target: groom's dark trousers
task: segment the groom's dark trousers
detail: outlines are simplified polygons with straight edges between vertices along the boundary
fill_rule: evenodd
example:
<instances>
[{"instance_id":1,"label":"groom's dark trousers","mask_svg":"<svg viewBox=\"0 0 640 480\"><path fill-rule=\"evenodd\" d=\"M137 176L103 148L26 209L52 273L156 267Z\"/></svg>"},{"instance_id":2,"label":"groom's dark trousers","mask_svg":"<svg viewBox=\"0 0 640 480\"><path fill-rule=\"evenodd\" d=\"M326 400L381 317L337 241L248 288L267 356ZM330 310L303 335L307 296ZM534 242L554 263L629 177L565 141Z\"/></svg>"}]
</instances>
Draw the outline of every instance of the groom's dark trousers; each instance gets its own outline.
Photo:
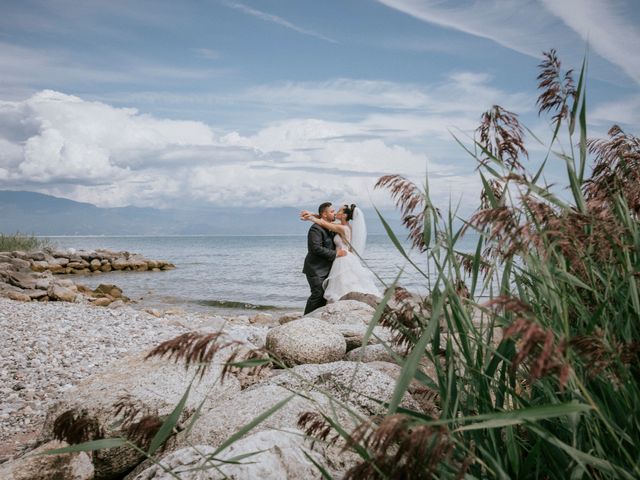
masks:
<instances>
[{"instance_id":1,"label":"groom's dark trousers","mask_svg":"<svg viewBox=\"0 0 640 480\"><path fill-rule=\"evenodd\" d=\"M304 313L305 315L325 305L323 282L328 277L332 264L336 257L335 245L333 239L335 233L328 231L314 223L309 230L308 235L308 252L304 264L303 273L305 273L308 281L311 293L307 301Z\"/></svg>"}]
</instances>

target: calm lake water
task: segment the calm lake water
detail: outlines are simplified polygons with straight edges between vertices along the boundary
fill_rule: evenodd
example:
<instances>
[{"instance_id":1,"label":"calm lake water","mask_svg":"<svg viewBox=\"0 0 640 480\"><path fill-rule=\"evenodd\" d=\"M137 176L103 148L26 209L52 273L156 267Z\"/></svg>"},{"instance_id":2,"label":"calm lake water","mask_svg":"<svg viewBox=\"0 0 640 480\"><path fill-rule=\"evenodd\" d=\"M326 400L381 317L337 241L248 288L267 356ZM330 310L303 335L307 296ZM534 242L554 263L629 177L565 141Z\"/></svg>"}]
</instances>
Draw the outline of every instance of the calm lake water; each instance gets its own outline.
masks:
<instances>
[{"instance_id":1,"label":"calm lake water","mask_svg":"<svg viewBox=\"0 0 640 480\"><path fill-rule=\"evenodd\" d=\"M121 287L126 295L145 306L166 308L172 306L190 310L204 310L225 313L259 309L277 310L303 309L308 293L308 286L302 268L307 249L306 236L144 236L48 237L58 247L91 250L102 248L139 253L148 258L170 261L176 265L176 270L157 272L122 272L95 274L77 277L78 281L93 288L100 283L113 283ZM369 235L364 259L369 266L383 281L391 283L402 268L406 269L399 283L413 291L426 292L426 280L413 269L396 249L386 235ZM414 261L426 272L426 256L413 254ZM474 249L473 239L468 239L460 246L466 250Z\"/></svg>"}]
</instances>

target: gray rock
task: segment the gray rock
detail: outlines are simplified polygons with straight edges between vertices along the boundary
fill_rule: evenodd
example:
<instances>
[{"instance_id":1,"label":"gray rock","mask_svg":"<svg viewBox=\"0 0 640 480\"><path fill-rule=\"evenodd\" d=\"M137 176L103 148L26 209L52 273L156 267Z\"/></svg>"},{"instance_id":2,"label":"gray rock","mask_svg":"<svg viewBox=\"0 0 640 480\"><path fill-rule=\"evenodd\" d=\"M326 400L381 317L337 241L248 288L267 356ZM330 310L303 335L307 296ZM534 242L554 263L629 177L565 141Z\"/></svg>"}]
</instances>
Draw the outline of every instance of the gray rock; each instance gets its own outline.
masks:
<instances>
[{"instance_id":1,"label":"gray rock","mask_svg":"<svg viewBox=\"0 0 640 480\"><path fill-rule=\"evenodd\" d=\"M114 298L118 298L122 297L123 290L115 285L111 284L100 284L92 291L96 294L108 295Z\"/></svg>"},{"instance_id":2,"label":"gray rock","mask_svg":"<svg viewBox=\"0 0 640 480\"><path fill-rule=\"evenodd\" d=\"M309 363L324 363L333 362L342 358L346 352L346 342L342 334L332 326L320 320L312 318L302 318L274 328L268 332L266 340L266 347L275 357L280 359L288 366Z\"/></svg>"},{"instance_id":3,"label":"gray rock","mask_svg":"<svg viewBox=\"0 0 640 480\"><path fill-rule=\"evenodd\" d=\"M344 336L347 343L347 352L361 346L369 326L358 324L338 324L333 326ZM391 339L391 335L388 329L381 327L374 327L372 334L368 340L368 345L377 344L383 341L387 342Z\"/></svg>"},{"instance_id":4,"label":"gray rock","mask_svg":"<svg viewBox=\"0 0 640 480\"><path fill-rule=\"evenodd\" d=\"M129 267L129 263L127 259L120 257L115 259L111 261L111 263L114 270L122 270L128 267Z\"/></svg>"},{"instance_id":5,"label":"gray rock","mask_svg":"<svg viewBox=\"0 0 640 480\"><path fill-rule=\"evenodd\" d=\"M292 321L297 320L303 317L303 313L301 312L291 312L293 313L289 313L281 315L278 320L278 323L282 325L283 324L288 323Z\"/></svg>"},{"instance_id":6,"label":"gray rock","mask_svg":"<svg viewBox=\"0 0 640 480\"><path fill-rule=\"evenodd\" d=\"M436 417L439 409L439 392L413 379L408 386L408 390L411 394L414 400L419 404L422 411L432 416ZM402 370L401 366L393 363L381 361L374 361L367 364L368 366L377 370L387 375L395 381L399 378ZM423 365L421 368L432 380L436 381L435 369Z\"/></svg>"},{"instance_id":7,"label":"gray rock","mask_svg":"<svg viewBox=\"0 0 640 480\"><path fill-rule=\"evenodd\" d=\"M48 289L48 296L53 299L61 301L74 302L77 296L77 292L70 289L57 283L52 283Z\"/></svg>"},{"instance_id":8,"label":"gray rock","mask_svg":"<svg viewBox=\"0 0 640 480\"><path fill-rule=\"evenodd\" d=\"M280 402L289 399L281 408L254 427L251 433L274 430L298 428L297 424L301 415L308 412L320 412L332 419L348 431L355 429L359 423L356 419L365 419L366 415L353 405L348 405L348 410L330 399L321 392L312 389L303 393L304 397L284 387L272 384L273 378L242 391L242 393L206 412L196 422L191 434L184 442L191 444L202 444L215 447L220 445L233 434L260 415ZM343 473L353 465L354 459L350 454L341 452L343 444L339 443L324 450L324 455L330 470ZM334 475L336 479L343 475Z\"/></svg>"},{"instance_id":9,"label":"gray rock","mask_svg":"<svg viewBox=\"0 0 640 480\"><path fill-rule=\"evenodd\" d=\"M6 276L8 283L23 289L35 289L36 287L38 277L36 276L37 274L18 272L17 270L12 272L8 272Z\"/></svg>"},{"instance_id":10,"label":"gray rock","mask_svg":"<svg viewBox=\"0 0 640 480\"><path fill-rule=\"evenodd\" d=\"M48 270L49 266L49 263L43 260L41 261L32 261L31 264L31 269L34 271L38 272L42 272Z\"/></svg>"},{"instance_id":11,"label":"gray rock","mask_svg":"<svg viewBox=\"0 0 640 480\"><path fill-rule=\"evenodd\" d=\"M28 271L31 269L31 265L30 261L24 259L13 257L9 261L16 269L24 271Z\"/></svg>"},{"instance_id":12,"label":"gray rock","mask_svg":"<svg viewBox=\"0 0 640 480\"><path fill-rule=\"evenodd\" d=\"M43 299L48 296L48 292L45 288L45 290L38 289L36 290L29 290L24 292L31 298L29 299L36 300Z\"/></svg>"},{"instance_id":13,"label":"gray rock","mask_svg":"<svg viewBox=\"0 0 640 480\"><path fill-rule=\"evenodd\" d=\"M372 318L375 310L370 306L359 301L355 300L342 300L337 302L331 303L308 314L307 317L317 318L331 324L359 324L368 325Z\"/></svg>"},{"instance_id":14,"label":"gray rock","mask_svg":"<svg viewBox=\"0 0 640 480\"><path fill-rule=\"evenodd\" d=\"M35 261L43 261L47 258L45 258L45 253L41 251L36 251L32 252L28 252L28 258Z\"/></svg>"},{"instance_id":15,"label":"gray rock","mask_svg":"<svg viewBox=\"0 0 640 480\"><path fill-rule=\"evenodd\" d=\"M83 452L60 455L51 455L37 456L38 453L68 446L67 442L51 441L30 452L24 456L0 465L0 478L4 480L50 480L54 479L67 480L89 480L94 478L94 468L88 453Z\"/></svg>"},{"instance_id":16,"label":"gray rock","mask_svg":"<svg viewBox=\"0 0 640 480\"><path fill-rule=\"evenodd\" d=\"M7 294L7 297L13 300L18 301L27 302L31 301L31 297L25 293L13 291L9 291Z\"/></svg>"},{"instance_id":17,"label":"gray rock","mask_svg":"<svg viewBox=\"0 0 640 480\"><path fill-rule=\"evenodd\" d=\"M395 384L390 378L364 363L341 361L319 365L301 365L291 369L269 380L273 384L280 385L298 393L314 391L323 393L354 406L359 410L369 415L375 415L385 412L385 407L379 402L388 402L393 396ZM418 404L408 394L403 400L401 405L406 408L418 408Z\"/></svg>"},{"instance_id":18,"label":"gray rock","mask_svg":"<svg viewBox=\"0 0 640 480\"><path fill-rule=\"evenodd\" d=\"M102 373L90 377L71 390L55 405L48 411L43 430L43 437L47 440L52 438L56 422L63 422L63 418L76 418L64 423L72 425L78 420L94 426L94 430L101 429L105 438L129 436L122 422L127 408L139 412L132 417L136 422L146 415L161 422L172 411L183 395L195 373L193 369L186 371L183 365L160 359L144 360L144 354L130 356L112 364ZM219 379L220 366L213 366L200 382L193 383L181 420L186 421L206 397L205 407L215 404L232 396L240 390L239 382L231 376L221 385ZM130 470L145 457L129 447L118 447L93 453L93 462L96 472L96 478L112 478L120 476ZM118 412L119 404L127 405L125 410Z\"/></svg>"},{"instance_id":19,"label":"gray rock","mask_svg":"<svg viewBox=\"0 0 640 480\"><path fill-rule=\"evenodd\" d=\"M339 301L350 300L354 300L359 301L368 305L375 309L382 298L375 295L362 293L358 292L350 292L341 297Z\"/></svg>"},{"instance_id":20,"label":"gray rock","mask_svg":"<svg viewBox=\"0 0 640 480\"><path fill-rule=\"evenodd\" d=\"M265 313L259 313L249 318L249 322L252 324L261 325L272 325L278 322L274 321L273 315Z\"/></svg>"},{"instance_id":21,"label":"gray rock","mask_svg":"<svg viewBox=\"0 0 640 480\"><path fill-rule=\"evenodd\" d=\"M64 257L56 257L58 258L54 258L54 261L49 263L54 263L62 267L66 267L69 263L69 259Z\"/></svg>"},{"instance_id":22,"label":"gray rock","mask_svg":"<svg viewBox=\"0 0 640 480\"><path fill-rule=\"evenodd\" d=\"M252 434L236 442L215 457L223 461L215 461L216 468L209 462L209 468L203 456L212 454L215 450L212 446L201 445L179 450L162 459L162 465L174 473L178 473L181 480L203 480L229 478L234 479L286 480L315 479L322 478L318 468L306 457L305 453L320 464L324 463L323 457L309 446L305 445L303 432L296 430L286 431L263 431ZM175 478L161 467L154 465L135 477L135 480L171 480ZM254 454L237 464L221 462L242 455Z\"/></svg>"},{"instance_id":23,"label":"gray rock","mask_svg":"<svg viewBox=\"0 0 640 480\"><path fill-rule=\"evenodd\" d=\"M376 344L374 345L369 345L357 348L348 352L345 358L350 361L360 361L366 363L378 361L396 363L395 357L386 349L384 344ZM395 353L401 356L399 352Z\"/></svg>"}]
</instances>

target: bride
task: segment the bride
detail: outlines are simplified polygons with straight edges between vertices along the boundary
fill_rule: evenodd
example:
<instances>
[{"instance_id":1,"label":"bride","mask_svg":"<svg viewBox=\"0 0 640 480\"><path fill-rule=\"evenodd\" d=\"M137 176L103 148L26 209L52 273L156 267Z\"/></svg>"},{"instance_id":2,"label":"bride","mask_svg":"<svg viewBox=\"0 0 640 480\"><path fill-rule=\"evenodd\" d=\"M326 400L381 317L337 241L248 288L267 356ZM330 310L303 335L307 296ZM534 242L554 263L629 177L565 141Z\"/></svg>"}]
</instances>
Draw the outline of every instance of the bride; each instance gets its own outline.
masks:
<instances>
[{"instance_id":1,"label":"bride","mask_svg":"<svg viewBox=\"0 0 640 480\"><path fill-rule=\"evenodd\" d=\"M363 257L366 241L366 226L362 212L355 204L345 205L336 213L335 217L340 223L329 222L308 211L302 211L301 219L311 221L326 229L336 233L334 240L337 249L343 249L347 251L347 255L335 258L329 274L323 285L325 290L324 297L328 302L336 302L347 293L356 292L380 296L380 291L375 284L373 274L363 266L357 256Z\"/></svg>"}]
</instances>

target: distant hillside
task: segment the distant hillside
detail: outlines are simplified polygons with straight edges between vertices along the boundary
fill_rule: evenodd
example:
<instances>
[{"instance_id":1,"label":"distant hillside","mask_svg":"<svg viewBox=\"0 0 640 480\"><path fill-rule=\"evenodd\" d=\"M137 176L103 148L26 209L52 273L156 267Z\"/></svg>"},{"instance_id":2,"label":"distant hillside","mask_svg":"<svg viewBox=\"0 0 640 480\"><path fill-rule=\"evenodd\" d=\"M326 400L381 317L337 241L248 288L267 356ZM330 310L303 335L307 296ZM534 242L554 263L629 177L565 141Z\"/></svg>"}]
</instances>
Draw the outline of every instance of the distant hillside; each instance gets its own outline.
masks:
<instances>
[{"instance_id":1,"label":"distant hillside","mask_svg":"<svg viewBox=\"0 0 640 480\"><path fill-rule=\"evenodd\" d=\"M299 220L297 208L203 208L187 210L166 210L133 207L111 208L99 208L94 205L27 191L0 191L0 233L8 234L18 232L39 235L186 235L209 234L250 235L273 234L304 234L310 225ZM385 232L374 212L366 212L369 232L373 234ZM398 220L392 220L392 226L398 227ZM395 213L387 212L391 217L395 217Z\"/></svg>"}]
</instances>

